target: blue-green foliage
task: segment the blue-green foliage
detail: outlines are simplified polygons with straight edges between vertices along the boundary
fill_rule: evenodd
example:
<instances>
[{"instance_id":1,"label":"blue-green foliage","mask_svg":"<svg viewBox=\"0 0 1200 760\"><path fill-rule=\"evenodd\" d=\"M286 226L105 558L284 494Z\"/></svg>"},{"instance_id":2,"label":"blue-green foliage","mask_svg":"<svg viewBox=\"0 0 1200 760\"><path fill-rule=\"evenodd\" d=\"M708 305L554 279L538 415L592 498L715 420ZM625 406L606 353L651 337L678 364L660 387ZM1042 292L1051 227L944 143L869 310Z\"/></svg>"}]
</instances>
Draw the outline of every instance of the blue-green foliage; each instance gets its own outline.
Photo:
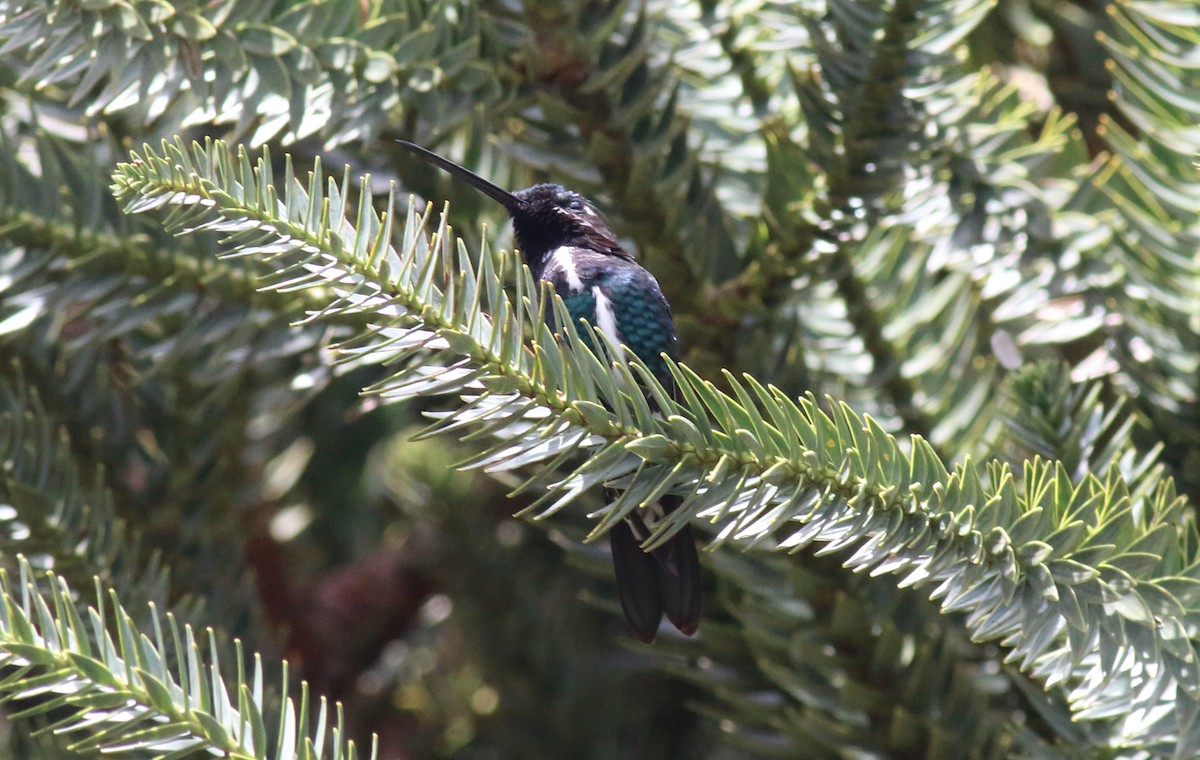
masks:
<instances>
[{"instance_id":1,"label":"blue-green foliage","mask_svg":"<svg viewBox=\"0 0 1200 760\"><path fill-rule=\"evenodd\" d=\"M561 756L574 750L537 743L551 734L621 738L588 746L597 757L699 756L676 745L625 744L632 737L691 737L704 752L796 757L1192 757L1200 751L1196 497L1200 492L1198 119L1200 12L1179 0L1108 3L948 0L613 2L0 0L0 355L0 443L0 561L22 577L2 584L1 695L19 702L18 733L63 717L57 748L144 756L177 741L187 751L313 756L327 731L303 710L263 711L257 685L281 680L240 672L215 634L211 651L142 603L150 599L270 647L245 566L300 516L313 515L285 584L262 575L270 602L291 602L283 588L323 574L323 554L350 562L398 537L433 537L446 565L468 556L529 569L538 547L497 521L516 501L430 497L430 473L399 485L379 437L331 446L355 419L407 430L417 407L438 417L436 429L470 434L466 455L552 528L541 546L556 578L606 562L574 537L596 536L668 490L685 501L648 542L655 545L688 521L710 538L711 605L698 640L663 639L648 657L697 688L683 700L706 716L692 724L602 707L620 688L548 663L568 663L552 640L511 633L548 614L568 632L577 588L604 607L605 588L573 577L567 597L546 599L536 578L487 609L463 586L432 600L425 618L453 606L450 617L406 632L355 684L378 688L378 703L352 690L349 715L381 715L389 730L416 715L443 755ZM557 181L597 200L619 238L664 287L681 334L677 362L661 360L664 311L646 310L637 288L608 288L628 351L596 332L595 293L553 300L482 227L480 200L389 149L391 136L429 144L507 188ZM578 656L621 678L651 659L596 649ZM283 626L309 635L324 596L304 593ZM343 384L370 384L363 407L307 399ZM356 609L328 651L350 651L372 627ZM458 237L410 194L453 205ZM217 135L269 151L258 158L190 137ZM417 685L469 691L442 701ZM137 542L115 527L123 522L151 535ZM565 691L586 707L564 718ZM523 694L551 695L521 713Z\"/></svg>"}]
</instances>

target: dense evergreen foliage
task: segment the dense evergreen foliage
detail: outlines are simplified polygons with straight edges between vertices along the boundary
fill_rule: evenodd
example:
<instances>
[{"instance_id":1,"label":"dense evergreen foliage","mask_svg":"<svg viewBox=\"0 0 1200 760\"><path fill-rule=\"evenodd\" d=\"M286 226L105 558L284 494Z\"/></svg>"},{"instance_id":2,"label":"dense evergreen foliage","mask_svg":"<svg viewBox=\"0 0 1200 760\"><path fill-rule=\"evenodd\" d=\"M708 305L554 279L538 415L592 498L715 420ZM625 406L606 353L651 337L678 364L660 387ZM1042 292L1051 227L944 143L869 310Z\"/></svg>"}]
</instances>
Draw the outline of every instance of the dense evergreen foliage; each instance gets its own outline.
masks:
<instances>
[{"instance_id":1,"label":"dense evergreen foliage","mask_svg":"<svg viewBox=\"0 0 1200 760\"><path fill-rule=\"evenodd\" d=\"M0 753L15 757L454 758L1193 757L1200 753L1200 541L1193 504L1200 495L1200 8L1188 0L806 0L782 3L367 0L0 0ZM555 180L596 200L620 237L662 283L681 333L678 404L620 346L545 327L542 309L564 310L521 266L499 207L401 150L396 137L428 145L508 188ZM618 614L604 542L587 541L669 489L686 498L651 543L690 522L705 539L706 616L695 639L664 631L651 649L631 642Z\"/></svg>"}]
</instances>

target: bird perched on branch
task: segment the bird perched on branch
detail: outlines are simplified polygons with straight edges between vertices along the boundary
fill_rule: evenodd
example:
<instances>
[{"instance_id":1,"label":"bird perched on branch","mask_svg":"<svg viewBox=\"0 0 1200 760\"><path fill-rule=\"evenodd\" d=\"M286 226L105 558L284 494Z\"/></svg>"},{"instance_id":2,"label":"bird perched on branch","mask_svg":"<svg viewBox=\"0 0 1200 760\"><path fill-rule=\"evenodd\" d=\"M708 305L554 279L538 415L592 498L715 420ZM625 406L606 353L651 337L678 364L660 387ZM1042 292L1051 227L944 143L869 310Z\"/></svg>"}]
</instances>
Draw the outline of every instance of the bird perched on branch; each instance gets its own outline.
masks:
<instances>
[{"instance_id":1,"label":"bird perched on branch","mask_svg":"<svg viewBox=\"0 0 1200 760\"><path fill-rule=\"evenodd\" d=\"M670 392L676 386L661 355L675 356L677 340L670 308L655 278L624 250L591 202L579 194L556 184L540 184L515 192L506 191L469 170L415 144L399 140L403 146L430 163L467 182L503 206L511 218L516 242L534 278L550 283L563 300L573 320L585 319L618 345L625 345L639 357ZM659 522L680 505L680 498L669 493L651 505L639 507L609 532L619 597L626 618L635 636L646 644L653 641L663 614L682 633L690 635L697 629L701 613L699 562L691 527L686 525L660 546L646 553L641 546Z\"/></svg>"}]
</instances>

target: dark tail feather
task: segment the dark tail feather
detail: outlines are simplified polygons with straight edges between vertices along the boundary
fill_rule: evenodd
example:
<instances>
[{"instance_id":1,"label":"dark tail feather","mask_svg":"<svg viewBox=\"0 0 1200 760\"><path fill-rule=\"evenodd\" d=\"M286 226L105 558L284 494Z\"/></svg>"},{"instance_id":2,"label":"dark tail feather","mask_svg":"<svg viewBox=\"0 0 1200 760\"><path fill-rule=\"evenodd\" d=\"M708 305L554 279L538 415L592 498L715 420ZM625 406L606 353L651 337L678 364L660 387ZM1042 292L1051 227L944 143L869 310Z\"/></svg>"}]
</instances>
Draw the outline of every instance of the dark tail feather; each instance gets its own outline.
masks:
<instances>
[{"instance_id":1,"label":"dark tail feather","mask_svg":"<svg viewBox=\"0 0 1200 760\"><path fill-rule=\"evenodd\" d=\"M610 530L610 542L619 597L625 618L637 639L648 645L654 641L663 612L663 605L658 577L662 570L655 558L642 550L628 522L622 521Z\"/></svg>"},{"instance_id":2,"label":"dark tail feather","mask_svg":"<svg viewBox=\"0 0 1200 760\"><path fill-rule=\"evenodd\" d=\"M697 629L702 611L699 561L690 525L686 526L661 546L650 553L643 551L639 545L649 534L649 528L642 524L642 516L636 512L609 531L619 596L625 616L636 637L647 645L654 640L663 613L684 635L692 635ZM679 504L679 497L667 496L660 501L664 514L673 511Z\"/></svg>"},{"instance_id":3,"label":"dark tail feather","mask_svg":"<svg viewBox=\"0 0 1200 760\"><path fill-rule=\"evenodd\" d=\"M672 624L684 634L690 636L696 632L702 614L701 585L699 562L691 526L685 526L654 554L663 551L669 554L670 565L678 570L674 574L661 566L659 574L660 590L664 612Z\"/></svg>"}]
</instances>

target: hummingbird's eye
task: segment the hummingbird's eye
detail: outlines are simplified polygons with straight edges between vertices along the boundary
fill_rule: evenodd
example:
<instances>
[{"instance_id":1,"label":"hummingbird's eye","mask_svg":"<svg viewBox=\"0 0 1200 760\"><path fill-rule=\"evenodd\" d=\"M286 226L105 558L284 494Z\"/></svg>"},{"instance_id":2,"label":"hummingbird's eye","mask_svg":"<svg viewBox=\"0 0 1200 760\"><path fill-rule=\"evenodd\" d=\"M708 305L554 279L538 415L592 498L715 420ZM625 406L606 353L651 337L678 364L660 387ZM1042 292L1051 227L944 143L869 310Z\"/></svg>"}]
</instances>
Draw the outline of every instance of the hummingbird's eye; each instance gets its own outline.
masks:
<instances>
[{"instance_id":1,"label":"hummingbird's eye","mask_svg":"<svg viewBox=\"0 0 1200 760\"><path fill-rule=\"evenodd\" d=\"M561 190L553 196L553 202L558 208L574 212L580 212L586 209L585 203L581 196L574 192Z\"/></svg>"}]
</instances>

